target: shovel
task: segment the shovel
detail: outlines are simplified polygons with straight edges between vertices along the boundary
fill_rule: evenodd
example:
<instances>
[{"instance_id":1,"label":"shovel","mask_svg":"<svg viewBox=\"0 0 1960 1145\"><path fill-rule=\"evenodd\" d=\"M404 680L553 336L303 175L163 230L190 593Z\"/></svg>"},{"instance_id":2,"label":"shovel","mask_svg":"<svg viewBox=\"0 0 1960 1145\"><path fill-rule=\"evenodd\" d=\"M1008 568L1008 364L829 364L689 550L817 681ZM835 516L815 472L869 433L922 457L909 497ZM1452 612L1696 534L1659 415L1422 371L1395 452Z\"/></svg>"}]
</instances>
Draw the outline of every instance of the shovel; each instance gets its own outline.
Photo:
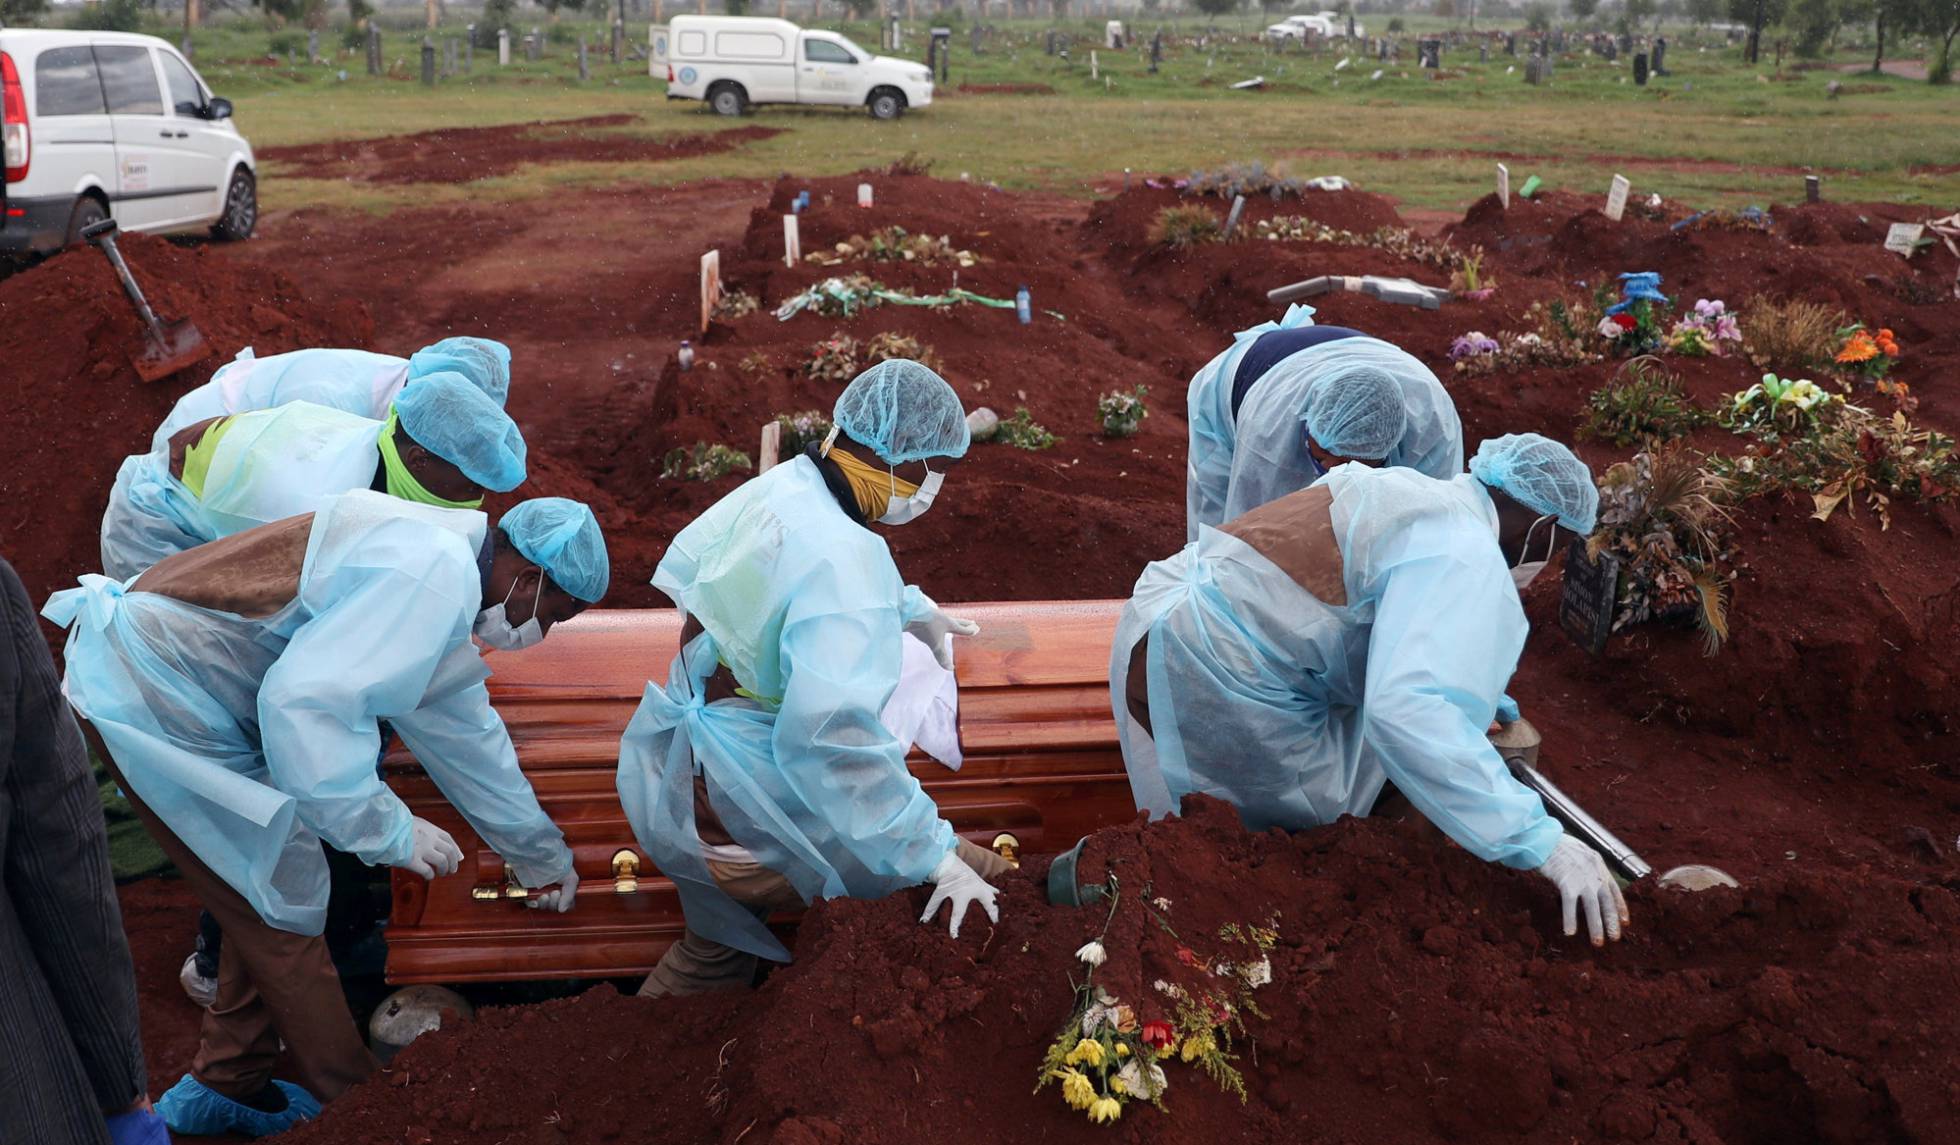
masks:
<instances>
[{"instance_id":1,"label":"shovel","mask_svg":"<svg viewBox=\"0 0 1960 1145\"><path fill-rule=\"evenodd\" d=\"M81 234L84 240L100 247L117 274L124 290L146 328L146 344L142 353L132 356L132 364L140 378L147 382L155 382L200 361L210 353L210 348L200 330L188 319L165 323L160 320L148 304L116 246L118 224L113 220L103 220L83 228Z\"/></svg>"}]
</instances>

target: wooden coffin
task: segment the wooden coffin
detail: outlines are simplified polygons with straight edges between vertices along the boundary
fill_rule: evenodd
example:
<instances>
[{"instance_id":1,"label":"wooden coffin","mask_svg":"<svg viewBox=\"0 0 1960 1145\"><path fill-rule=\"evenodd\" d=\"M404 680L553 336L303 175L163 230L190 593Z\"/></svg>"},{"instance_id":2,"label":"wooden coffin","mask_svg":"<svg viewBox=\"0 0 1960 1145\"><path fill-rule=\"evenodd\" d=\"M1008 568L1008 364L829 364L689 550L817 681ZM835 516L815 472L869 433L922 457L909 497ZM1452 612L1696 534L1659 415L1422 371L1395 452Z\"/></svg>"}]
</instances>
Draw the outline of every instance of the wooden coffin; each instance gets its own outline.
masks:
<instances>
[{"instance_id":1,"label":"wooden coffin","mask_svg":"<svg viewBox=\"0 0 1960 1145\"><path fill-rule=\"evenodd\" d=\"M649 679L662 682L677 651L680 619L673 610L600 610L555 627L548 640L522 653L492 653L490 690L542 805L573 846L581 882L576 909L564 915L528 910L526 889L510 885L503 862L445 800L408 751L397 746L383 763L387 781L415 813L451 832L466 856L458 874L431 882L395 872L387 974L396 983L628 976L647 972L683 928L678 898L638 846L616 795L618 741ZM1111 712L1107 680L1110 642L1122 601L967 604L954 609L982 625L979 638L958 641L959 727L965 762L957 773L916 751L908 764L956 830L983 847L1013 844L1030 853L1063 851L1084 834L1135 815Z\"/></svg>"}]
</instances>

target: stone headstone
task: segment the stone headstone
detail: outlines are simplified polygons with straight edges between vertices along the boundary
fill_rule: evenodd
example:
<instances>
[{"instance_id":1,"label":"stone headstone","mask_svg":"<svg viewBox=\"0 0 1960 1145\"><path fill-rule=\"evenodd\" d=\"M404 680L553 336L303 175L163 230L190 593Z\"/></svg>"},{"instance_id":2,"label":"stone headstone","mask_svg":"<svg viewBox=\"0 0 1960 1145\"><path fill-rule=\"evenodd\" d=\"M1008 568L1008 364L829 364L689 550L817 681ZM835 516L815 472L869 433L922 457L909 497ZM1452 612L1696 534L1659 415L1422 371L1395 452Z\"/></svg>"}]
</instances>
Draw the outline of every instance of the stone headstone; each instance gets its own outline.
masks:
<instances>
[{"instance_id":1,"label":"stone headstone","mask_svg":"<svg viewBox=\"0 0 1960 1145\"><path fill-rule=\"evenodd\" d=\"M578 77L581 83L589 80L588 57L587 41L585 35L581 34L578 41L577 52L577 59Z\"/></svg>"},{"instance_id":2,"label":"stone headstone","mask_svg":"<svg viewBox=\"0 0 1960 1145\"><path fill-rule=\"evenodd\" d=\"M1621 175L1615 174L1612 178L1605 213L1609 219L1616 222L1622 220L1630 189L1630 181Z\"/></svg>"},{"instance_id":3,"label":"stone headstone","mask_svg":"<svg viewBox=\"0 0 1960 1145\"><path fill-rule=\"evenodd\" d=\"M1821 180L1819 176L1808 174L1805 178L1805 195L1807 203L1818 203L1821 199Z\"/></svg>"},{"instance_id":4,"label":"stone headstone","mask_svg":"<svg viewBox=\"0 0 1960 1145\"><path fill-rule=\"evenodd\" d=\"M1633 58L1633 78L1636 86L1646 86L1649 76L1649 61L1646 53L1636 53Z\"/></svg>"},{"instance_id":5,"label":"stone headstone","mask_svg":"<svg viewBox=\"0 0 1960 1145\"><path fill-rule=\"evenodd\" d=\"M1651 55L1651 69L1653 74L1662 77L1667 75L1664 65L1664 59L1667 46L1667 42L1664 37L1655 39Z\"/></svg>"},{"instance_id":6,"label":"stone headstone","mask_svg":"<svg viewBox=\"0 0 1960 1145\"><path fill-rule=\"evenodd\" d=\"M499 28L498 33L498 66L507 66L510 62L510 34L508 28Z\"/></svg>"},{"instance_id":7,"label":"stone headstone","mask_svg":"<svg viewBox=\"0 0 1960 1145\"><path fill-rule=\"evenodd\" d=\"M307 50L309 62L317 62L319 58L319 32L316 28L308 31Z\"/></svg>"},{"instance_id":8,"label":"stone headstone","mask_svg":"<svg viewBox=\"0 0 1960 1145\"><path fill-rule=\"evenodd\" d=\"M433 41L426 37L422 42L420 55L421 63L421 81L424 86L434 86L437 76L437 53Z\"/></svg>"},{"instance_id":9,"label":"stone headstone","mask_svg":"<svg viewBox=\"0 0 1960 1145\"><path fill-rule=\"evenodd\" d=\"M1563 571L1558 620L1560 628L1591 656L1601 654L1611 631L1616 608L1619 561L1604 553L1595 561L1588 557L1584 538L1574 538L1568 549Z\"/></svg>"},{"instance_id":10,"label":"stone headstone","mask_svg":"<svg viewBox=\"0 0 1960 1145\"><path fill-rule=\"evenodd\" d=\"M1925 224L1894 223L1890 227L1883 245L1885 250L1910 257L1917 249L1924 235Z\"/></svg>"},{"instance_id":11,"label":"stone headstone","mask_svg":"<svg viewBox=\"0 0 1960 1145\"><path fill-rule=\"evenodd\" d=\"M1228 240L1233 238L1241 220L1246 202L1244 195L1235 195L1229 212L1224 231L1224 237Z\"/></svg>"}]
</instances>

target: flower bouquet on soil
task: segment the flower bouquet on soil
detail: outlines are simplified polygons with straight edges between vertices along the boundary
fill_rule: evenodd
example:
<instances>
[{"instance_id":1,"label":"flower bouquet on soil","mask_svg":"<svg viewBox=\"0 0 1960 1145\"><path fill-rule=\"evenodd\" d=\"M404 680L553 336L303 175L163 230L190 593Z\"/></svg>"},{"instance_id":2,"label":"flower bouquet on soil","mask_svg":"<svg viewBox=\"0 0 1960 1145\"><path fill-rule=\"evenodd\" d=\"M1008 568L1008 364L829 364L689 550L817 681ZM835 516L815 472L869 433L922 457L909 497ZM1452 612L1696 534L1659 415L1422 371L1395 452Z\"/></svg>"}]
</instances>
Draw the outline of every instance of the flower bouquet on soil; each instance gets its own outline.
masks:
<instances>
[{"instance_id":1,"label":"flower bouquet on soil","mask_svg":"<svg viewBox=\"0 0 1960 1145\"><path fill-rule=\"evenodd\" d=\"M1851 377L1871 381L1885 392L1892 392L1884 384L1892 367L1902 355L1892 330L1883 327L1874 333L1861 324L1855 324L1838 330L1841 345L1834 357L1835 364Z\"/></svg>"},{"instance_id":2,"label":"flower bouquet on soil","mask_svg":"<svg viewBox=\"0 0 1960 1145\"><path fill-rule=\"evenodd\" d=\"M1621 562L1613 631L1641 622L1693 619L1702 633L1705 654L1713 655L1728 635L1726 587L1734 578L1734 546L1727 504L1733 494L1728 483L1687 449L1644 451L1608 469L1600 481L1599 526L1586 543L1591 558L1609 552Z\"/></svg>"},{"instance_id":3,"label":"flower bouquet on soil","mask_svg":"<svg viewBox=\"0 0 1960 1145\"><path fill-rule=\"evenodd\" d=\"M1718 424L1735 432L1753 436L1773 444L1784 437L1811 437L1845 404L1841 396L1827 392L1808 379L1785 379L1766 372L1760 382L1732 396L1717 415Z\"/></svg>"},{"instance_id":4,"label":"flower bouquet on soil","mask_svg":"<svg viewBox=\"0 0 1960 1145\"><path fill-rule=\"evenodd\" d=\"M1724 356L1729 349L1740 347L1741 333L1738 318L1727 311L1725 303L1720 300L1698 299L1690 312L1677 321L1665 340L1665 347L1669 352L1693 357L1710 356Z\"/></svg>"},{"instance_id":5,"label":"flower bouquet on soil","mask_svg":"<svg viewBox=\"0 0 1960 1145\"><path fill-rule=\"evenodd\" d=\"M1245 1084L1231 1053L1234 1035L1244 1036L1244 1015L1262 1017L1252 993L1273 980L1269 953L1277 939L1276 920L1263 927L1228 924L1218 932L1219 953L1207 958L1184 943L1170 923L1171 900L1152 897L1145 886L1140 906L1157 930L1175 942L1175 962L1147 971L1162 973L1151 985L1151 995L1125 1000L1096 982L1097 972L1114 957L1130 963L1126 971L1144 971L1151 943L1113 952L1104 944L1124 897L1113 874L1101 889L1110 905L1100 933L1075 952L1085 971L1074 991L1074 1007L1039 1066L1036 1091L1058 1084L1064 1104L1098 1124L1118 1121L1132 1102L1146 1102L1161 1109L1169 1084L1167 1065L1194 1064L1224 1091L1246 1100Z\"/></svg>"},{"instance_id":6,"label":"flower bouquet on soil","mask_svg":"<svg viewBox=\"0 0 1960 1145\"><path fill-rule=\"evenodd\" d=\"M1661 345L1660 316L1672 301L1659 290L1660 276L1656 271L1619 274L1622 287L1622 300L1607 308L1596 329L1597 334L1609 342L1609 352L1619 356L1635 356L1652 352Z\"/></svg>"},{"instance_id":7,"label":"flower bouquet on soil","mask_svg":"<svg viewBox=\"0 0 1960 1145\"><path fill-rule=\"evenodd\" d=\"M1136 435L1143 419L1148 416L1148 408L1142 403L1148 387L1140 383L1131 391L1118 391L1101 395L1098 400L1097 411L1104 435L1113 438L1124 438Z\"/></svg>"}]
</instances>

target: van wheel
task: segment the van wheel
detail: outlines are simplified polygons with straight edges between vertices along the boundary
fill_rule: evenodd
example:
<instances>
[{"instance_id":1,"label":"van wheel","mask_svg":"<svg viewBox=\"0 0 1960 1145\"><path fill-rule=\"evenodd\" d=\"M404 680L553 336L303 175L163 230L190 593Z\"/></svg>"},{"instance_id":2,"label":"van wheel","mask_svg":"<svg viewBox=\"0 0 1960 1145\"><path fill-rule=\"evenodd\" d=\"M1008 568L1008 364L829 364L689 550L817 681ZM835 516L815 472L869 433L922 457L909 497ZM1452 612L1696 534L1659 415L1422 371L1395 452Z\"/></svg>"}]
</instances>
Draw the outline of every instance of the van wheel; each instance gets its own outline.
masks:
<instances>
[{"instance_id":1,"label":"van wheel","mask_svg":"<svg viewBox=\"0 0 1960 1145\"><path fill-rule=\"evenodd\" d=\"M716 86L709 94L709 104L718 115L733 117L741 116L747 108L746 93L740 86L732 83L725 83Z\"/></svg>"},{"instance_id":2,"label":"van wheel","mask_svg":"<svg viewBox=\"0 0 1960 1145\"><path fill-rule=\"evenodd\" d=\"M255 229L257 214L255 179L249 171L241 166L233 175L228 189L223 213L212 228L212 236L219 241L241 241L249 238Z\"/></svg>"},{"instance_id":3,"label":"van wheel","mask_svg":"<svg viewBox=\"0 0 1960 1145\"><path fill-rule=\"evenodd\" d=\"M902 94L888 88L874 91L868 101L869 112L873 118L887 121L896 119L904 112L906 104Z\"/></svg>"},{"instance_id":4,"label":"van wheel","mask_svg":"<svg viewBox=\"0 0 1960 1145\"><path fill-rule=\"evenodd\" d=\"M106 207L100 200L91 195L84 195L78 198L71 211L63 246L76 246L83 243L82 231L89 226L102 221L109 217Z\"/></svg>"}]
</instances>

